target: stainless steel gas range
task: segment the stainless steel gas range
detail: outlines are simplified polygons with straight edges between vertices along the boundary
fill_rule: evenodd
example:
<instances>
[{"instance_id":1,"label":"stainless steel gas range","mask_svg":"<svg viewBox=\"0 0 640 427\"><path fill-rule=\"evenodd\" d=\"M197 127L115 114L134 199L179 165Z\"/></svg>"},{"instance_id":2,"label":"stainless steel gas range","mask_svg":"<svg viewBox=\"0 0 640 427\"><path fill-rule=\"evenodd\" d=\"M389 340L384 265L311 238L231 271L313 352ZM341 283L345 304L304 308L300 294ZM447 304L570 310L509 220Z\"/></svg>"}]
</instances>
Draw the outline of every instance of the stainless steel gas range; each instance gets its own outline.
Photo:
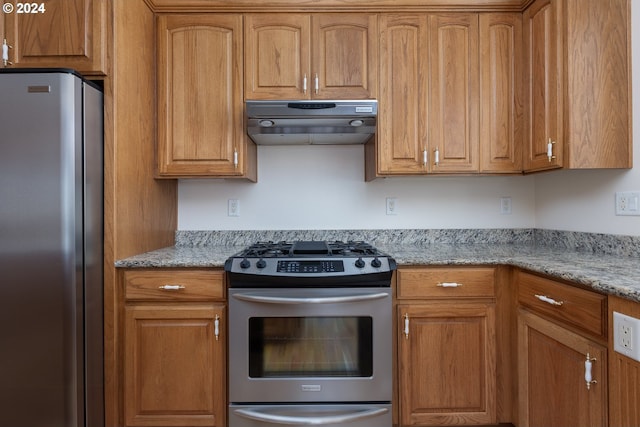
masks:
<instances>
[{"instance_id":1,"label":"stainless steel gas range","mask_svg":"<svg viewBox=\"0 0 640 427\"><path fill-rule=\"evenodd\" d=\"M298 241L258 243L228 259L225 265L229 289L229 427L260 427L290 425L312 425L356 427L390 427L392 423L391 405L392 389L392 308L391 279L397 263L391 258L365 242Z\"/></svg>"}]
</instances>

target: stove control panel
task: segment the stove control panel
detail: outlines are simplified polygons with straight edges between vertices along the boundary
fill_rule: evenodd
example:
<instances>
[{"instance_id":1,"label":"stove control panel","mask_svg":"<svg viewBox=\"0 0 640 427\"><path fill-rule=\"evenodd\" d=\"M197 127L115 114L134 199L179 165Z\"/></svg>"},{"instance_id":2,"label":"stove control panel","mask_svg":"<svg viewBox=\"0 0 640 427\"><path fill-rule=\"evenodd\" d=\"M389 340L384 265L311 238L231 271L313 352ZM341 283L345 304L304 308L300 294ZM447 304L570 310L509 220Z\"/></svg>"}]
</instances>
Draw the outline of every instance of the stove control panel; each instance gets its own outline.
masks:
<instances>
[{"instance_id":1,"label":"stove control panel","mask_svg":"<svg viewBox=\"0 0 640 427\"><path fill-rule=\"evenodd\" d=\"M251 258L237 257L229 260L226 264L225 269L230 272L242 274L255 274L267 276L315 277L345 276L387 272L395 269L395 260L391 266L388 257L360 257L328 259L327 258L313 259L300 257L284 259L268 258Z\"/></svg>"},{"instance_id":2,"label":"stove control panel","mask_svg":"<svg viewBox=\"0 0 640 427\"><path fill-rule=\"evenodd\" d=\"M318 261L310 260L297 260L293 261L289 260L280 260L277 264L277 272L296 273L327 273L344 272L344 264L342 260L322 260Z\"/></svg>"}]
</instances>

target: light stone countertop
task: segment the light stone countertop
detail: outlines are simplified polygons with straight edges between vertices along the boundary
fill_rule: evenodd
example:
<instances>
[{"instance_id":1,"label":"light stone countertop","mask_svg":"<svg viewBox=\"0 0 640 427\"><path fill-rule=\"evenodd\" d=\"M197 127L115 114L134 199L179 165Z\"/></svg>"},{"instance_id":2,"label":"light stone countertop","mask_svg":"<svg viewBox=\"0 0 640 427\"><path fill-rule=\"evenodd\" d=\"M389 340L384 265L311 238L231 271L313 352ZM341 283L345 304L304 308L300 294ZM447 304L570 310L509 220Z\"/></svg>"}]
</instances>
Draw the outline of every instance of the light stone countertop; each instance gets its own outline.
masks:
<instances>
[{"instance_id":1,"label":"light stone countertop","mask_svg":"<svg viewBox=\"0 0 640 427\"><path fill-rule=\"evenodd\" d=\"M632 256L604 255L563 248L555 248L541 245L521 243L467 244L436 243L426 244L398 243L378 243L376 247L394 258L399 266L422 265L508 265L517 267L578 283L606 294L611 294L635 301L640 302L640 258ZM225 261L228 257L241 251L246 245L222 245L186 246L173 246L130 257L116 262L116 268L200 268L223 267Z\"/></svg>"}]
</instances>

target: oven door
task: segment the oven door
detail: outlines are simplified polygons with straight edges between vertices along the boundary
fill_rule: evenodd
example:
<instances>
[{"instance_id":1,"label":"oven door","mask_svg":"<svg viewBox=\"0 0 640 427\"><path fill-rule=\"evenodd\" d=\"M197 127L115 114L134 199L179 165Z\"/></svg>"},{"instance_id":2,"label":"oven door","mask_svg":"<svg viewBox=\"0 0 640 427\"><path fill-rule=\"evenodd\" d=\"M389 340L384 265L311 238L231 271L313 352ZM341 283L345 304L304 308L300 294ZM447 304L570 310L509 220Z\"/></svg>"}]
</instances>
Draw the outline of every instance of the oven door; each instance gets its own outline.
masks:
<instances>
[{"instance_id":1,"label":"oven door","mask_svg":"<svg viewBox=\"0 0 640 427\"><path fill-rule=\"evenodd\" d=\"M254 402L266 403L275 402L390 402L392 393L392 342L391 333L392 305L390 288L288 288L284 289L229 289L229 400L233 403Z\"/></svg>"}]
</instances>

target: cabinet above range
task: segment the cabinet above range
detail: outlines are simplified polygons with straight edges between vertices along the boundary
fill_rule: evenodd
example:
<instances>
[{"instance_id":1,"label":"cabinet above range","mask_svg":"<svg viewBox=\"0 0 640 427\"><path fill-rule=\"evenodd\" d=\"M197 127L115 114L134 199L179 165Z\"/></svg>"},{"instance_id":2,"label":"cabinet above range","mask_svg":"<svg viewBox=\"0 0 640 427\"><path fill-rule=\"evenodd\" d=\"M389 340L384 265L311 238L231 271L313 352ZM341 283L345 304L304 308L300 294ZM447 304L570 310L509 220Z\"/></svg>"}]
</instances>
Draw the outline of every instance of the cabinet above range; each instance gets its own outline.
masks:
<instances>
[{"instance_id":1,"label":"cabinet above range","mask_svg":"<svg viewBox=\"0 0 640 427\"><path fill-rule=\"evenodd\" d=\"M245 99L374 99L377 93L377 15L364 13L358 14L251 14L245 15Z\"/></svg>"}]
</instances>

